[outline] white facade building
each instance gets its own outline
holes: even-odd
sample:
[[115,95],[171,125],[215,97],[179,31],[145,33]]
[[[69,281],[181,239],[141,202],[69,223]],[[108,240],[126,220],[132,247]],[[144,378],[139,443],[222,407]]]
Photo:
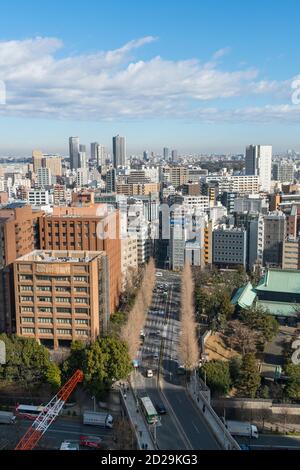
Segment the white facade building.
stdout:
[[266,192],[270,192],[271,188],[272,161],[272,145],[249,145],[246,149],[246,175],[255,175],[259,176],[261,190]]
[[50,201],[49,196],[49,191],[44,189],[32,189],[28,191],[28,203],[33,206],[48,206]]

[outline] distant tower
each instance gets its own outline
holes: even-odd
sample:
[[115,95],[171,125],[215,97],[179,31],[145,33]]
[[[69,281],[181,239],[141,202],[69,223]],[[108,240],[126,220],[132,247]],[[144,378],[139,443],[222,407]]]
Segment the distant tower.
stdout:
[[113,162],[114,168],[116,168],[120,166],[125,166],[126,164],[126,138],[118,135],[114,137],[113,138]]
[[79,166],[79,147],[80,149],[79,138],[77,137],[70,137],[69,140],[69,147],[70,165],[71,169],[77,169]]
[[164,160],[167,160],[165,161],[169,160],[170,153],[170,149],[166,147],[164,147],[163,150],[163,154]]
[[259,176],[260,183],[262,191],[270,192],[271,188],[272,159],[272,145],[249,145],[246,149],[246,175],[255,175]]

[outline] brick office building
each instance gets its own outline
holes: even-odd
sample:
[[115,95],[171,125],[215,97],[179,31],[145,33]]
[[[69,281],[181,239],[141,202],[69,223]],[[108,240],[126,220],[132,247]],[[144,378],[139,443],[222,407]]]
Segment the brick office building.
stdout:
[[[114,312],[118,306],[121,287],[121,243],[119,235],[119,211],[108,213],[106,205],[100,204],[93,204],[87,207],[54,207],[52,215],[43,215],[39,220],[40,230],[40,248],[46,250],[72,250],[103,251],[107,254],[109,267],[110,309],[110,313]],[[112,228],[112,234],[105,237],[102,235],[110,228]]]

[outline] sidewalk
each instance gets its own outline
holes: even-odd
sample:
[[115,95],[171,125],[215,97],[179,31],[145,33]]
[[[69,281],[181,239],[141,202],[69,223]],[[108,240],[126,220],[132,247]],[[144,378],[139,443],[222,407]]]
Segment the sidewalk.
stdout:
[[155,448],[151,434],[148,426],[141,411],[136,397],[132,389],[128,383],[126,383],[124,389],[120,387],[120,393],[121,401],[125,408],[129,419],[133,426],[134,427],[137,440],[138,448],[139,449],[155,450]]

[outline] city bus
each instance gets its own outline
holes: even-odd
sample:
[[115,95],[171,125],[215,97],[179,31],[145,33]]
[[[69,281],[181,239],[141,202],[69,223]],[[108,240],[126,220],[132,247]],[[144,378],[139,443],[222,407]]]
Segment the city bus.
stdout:
[[140,399],[140,400],[143,412],[149,424],[155,424],[158,420],[158,415],[156,410],[152,402],[149,397],[144,397]]
[[19,417],[26,419],[35,420],[38,415],[44,410],[44,406],[36,406],[30,405],[18,404],[16,408],[16,415]]

